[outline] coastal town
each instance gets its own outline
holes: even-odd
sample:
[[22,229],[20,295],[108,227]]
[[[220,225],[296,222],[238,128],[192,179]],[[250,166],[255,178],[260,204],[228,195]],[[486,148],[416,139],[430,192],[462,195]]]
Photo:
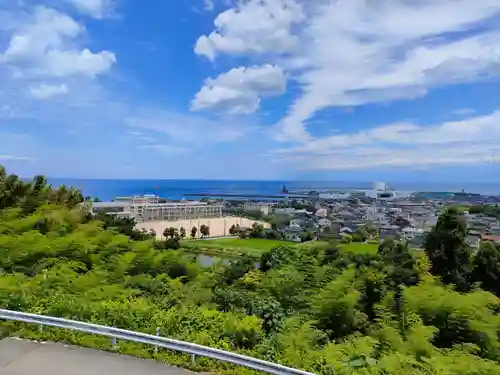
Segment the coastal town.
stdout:
[[[462,192],[456,193],[413,193],[402,196],[382,183],[375,183],[372,191],[314,192],[290,194],[284,185],[281,199],[271,198],[264,200],[241,197],[205,197],[198,200],[169,201],[154,195],[119,197],[109,202],[93,202],[91,209],[94,214],[105,213],[134,219],[138,230],[154,234],[158,239],[162,239],[166,229],[171,228],[185,232],[195,233],[192,239],[236,236],[242,238],[255,237],[297,242],[320,240],[367,243],[376,241],[377,243],[389,238],[408,242],[414,248],[422,248],[427,233],[436,225],[439,215],[451,206],[459,206],[468,227],[468,240],[472,250],[477,250],[483,241],[500,242],[500,216],[494,205],[482,206],[485,202],[494,203],[495,198]],[[207,228],[202,234],[201,227]]]

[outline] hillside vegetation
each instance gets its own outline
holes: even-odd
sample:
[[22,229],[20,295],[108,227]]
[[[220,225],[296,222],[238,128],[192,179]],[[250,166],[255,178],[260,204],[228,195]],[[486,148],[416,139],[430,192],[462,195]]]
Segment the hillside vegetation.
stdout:
[[[279,246],[261,254],[258,269],[253,259],[242,258],[229,265],[217,264],[210,268],[204,268],[179,250],[164,250],[152,239],[132,240],[123,228],[89,217],[76,204],[82,200],[81,193],[71,189],[51,189],[40,176],[28,184],[0,170],[0,306],[7,309],[38,313],[152,333],[159,327],[162,335],[258,357],[320,374],[351,375],[432,375],[500,374],[500,300],[488,290],[498,294],[499,252],[496,245],[487,245],[474,257],[464,242],[463,224],[458,213],[452,210],[443,215],[426,242],[426,253],[416,257],[406,245],[389,241],[381,244],[376,254],[356,254],[340,250],[334,245],[295,247]],[[215,373],[250,374],[251,370],[201,358],[192,364],[188,356],[133,343],[119,342],[117,351]],[[57,340],[111,350],[110,339],[48,328],[41,331],[35,326],[5,322],[0,324],[1,334],[38,339]]]

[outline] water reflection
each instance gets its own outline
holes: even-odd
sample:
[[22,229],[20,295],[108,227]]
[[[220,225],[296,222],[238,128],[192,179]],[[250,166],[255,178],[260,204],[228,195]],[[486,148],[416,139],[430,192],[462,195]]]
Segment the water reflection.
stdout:
[[[208,255],[204,254],[199,254],[197,255],[196,256],[196,260],[204,267],[210,267],[214,265],[214,264],[218,262],[221,262],[226,265],[232,264],[230,263],[236,259],[225,257]],[[260,266],[260,262],[256,262],[255,265],[258,269]]]
[[228,265],[232,262],[230,258],[224,258],[218,257],[202,254],[196,256],[196,258],[199,263],[204,267],[209,267],[220,261],[222,261],[223,264]]

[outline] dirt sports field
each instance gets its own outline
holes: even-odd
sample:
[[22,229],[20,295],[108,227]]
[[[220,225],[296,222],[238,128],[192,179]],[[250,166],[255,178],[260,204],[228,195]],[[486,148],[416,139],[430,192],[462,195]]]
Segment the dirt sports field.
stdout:
[[[240,217],[226,217],[222,218],[200,219],[172,221],[157,221],[140,223],[135,226],[139,230],[144,229],[148,231],[152,229],[156,232],[158,239],[163,239],[163,233],[166,228],[173,227],[178,229],[184,227],[188,236],[190,236],[191,229],[194,227],[198,228],[197,237],[201,236],[199,229],[202,225],[207,225],[210,230],[210,237],[230,236],[229,231],[232,225],[238,225],[241,227],[251,227],[255,221]],[[259,222],[261,224],[266,228],[270,227],[269,223]]]

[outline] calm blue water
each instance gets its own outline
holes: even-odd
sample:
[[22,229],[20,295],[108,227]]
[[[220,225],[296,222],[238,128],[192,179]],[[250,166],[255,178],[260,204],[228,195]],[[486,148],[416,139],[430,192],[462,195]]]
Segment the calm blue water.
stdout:
[[[63,184],[81,189],[85,196],[98,197],[102,200],[110,200],[116,197],[149,194],[155,194],[163,198],[172,199],[183,199],[185,193],[237,193],[271,195],[278,195],[284,183],[290,191],[333,189],[371,189],[374,182],[345,182],[325,181],[321,182],[295,181],[233,181],[211,180],[124,180],[74,179],[49,179],[50,183],[55,186]],[[410,183],[394,183],[388,182],[389,186],[399,191],[459,191],[463,189],[467,192],[495,195],[500,195],[500,183],[430,183],[426,182]],[[188,197],[192,199],[197,197]]]

